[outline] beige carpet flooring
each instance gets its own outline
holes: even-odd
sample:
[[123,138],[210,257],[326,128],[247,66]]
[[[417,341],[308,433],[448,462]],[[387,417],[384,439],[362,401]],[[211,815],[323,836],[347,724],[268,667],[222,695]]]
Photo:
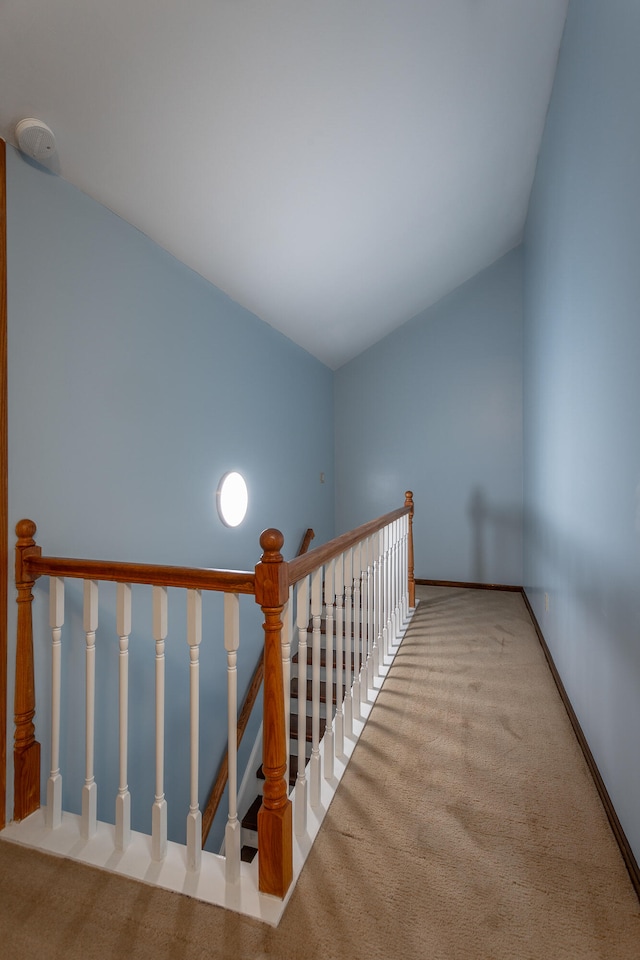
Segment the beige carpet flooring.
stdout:
[[0,842],[0,957],[4,960],[112,960],[175,960],[292,958],[413,960],[640,960],[640,907],[519,593],[422,587],[420,604],[278,930],[205,904]]

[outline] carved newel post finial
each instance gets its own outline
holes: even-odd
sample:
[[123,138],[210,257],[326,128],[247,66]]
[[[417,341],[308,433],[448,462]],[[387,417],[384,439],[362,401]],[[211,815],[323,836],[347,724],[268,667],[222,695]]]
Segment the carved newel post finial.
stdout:
[[413,492],[409,490],[405,494],[405,507],[409,507],[408,522],[408,582],[409,604],[410,608],[415,608],[415,588],[414,565],[413,525],[414,509]]
[[282,611],[288,597],[288,567],[280,553],[285,539],[279,530],[271,528],[264,531],[259,540],[264,553],[255,570],[255,595],[264,615],[263,771],[265,776],[262,806],[258,815],[259,890],[283,898],[291,883],[293,874],[292,855],[292,805],[289,799],[285,777],[287,763],[281,647]]
[[33,721],[35,714],[35,694],[32,625],[32,589],[36,579],[28,572],[26,562],[29,556],[39,556],[41,551],[33,539],[36,532],[36,523],[24,518],[16,526],[17,537],[15,570],[18,608],[14,705],[14,820],[22,820],[40,807],[40,744],[35,738],[35,727]]

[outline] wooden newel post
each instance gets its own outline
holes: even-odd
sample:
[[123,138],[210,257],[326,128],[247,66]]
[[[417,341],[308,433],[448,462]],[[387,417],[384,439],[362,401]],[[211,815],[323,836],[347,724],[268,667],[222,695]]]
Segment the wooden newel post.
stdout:
[[32,621],[32,589],[36,580],[28,573],[25,560],[30,556],[40,556],[41,550],[33,539],[37,527],[32,521],[24,519],[17,524],[16,562],[15,566],[18,610],[14,706],[15,733],[14,738],[14,819],[20,821],[40,807],[40,744],[35,738],[35,727],[33,721],[35,713],[35,696]]
[[287,765],[281,643],[282,620],[281,615],[289,594],[287,566],[280,552],[284,542],[282,533],[274,528],[262,532],[260,543],[263,550],[261,561],[255,568],[255,595],[264,615],[264,691],[263,736],[263,770],[265,777],[262,804],[258,816],[259,891],[283,898],[292,882],[293,870],[292,843],[292,805],[289,799],[285,776]]
[[413,495],[413,491],[406,491],[405,496],[405,506],[410,508],[408,516],[409,521],[408,528],[408,582],[409,608],[415,608],[415,588],[414,565],[413,525],[414,508]]

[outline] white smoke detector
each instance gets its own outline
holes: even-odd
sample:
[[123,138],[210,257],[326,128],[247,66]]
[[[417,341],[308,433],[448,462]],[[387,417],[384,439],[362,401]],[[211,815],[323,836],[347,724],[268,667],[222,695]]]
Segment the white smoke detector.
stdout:
[[54,135],[50,128],[40,120],[29,118],[22,120],[17,124],[15,132],[18,145],[21,152],[40,163],[45,163],[52,159],[56,151]]

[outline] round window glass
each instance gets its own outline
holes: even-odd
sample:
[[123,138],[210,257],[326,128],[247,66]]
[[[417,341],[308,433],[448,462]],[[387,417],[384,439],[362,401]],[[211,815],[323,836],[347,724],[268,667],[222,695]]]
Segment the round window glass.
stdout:
[[235,471],[226,473],[221,479],[217,493],[217,507],[222,522],[229,527],[236,527],[244,520],[248,506],[248,492],[246,482],[241,474]]

